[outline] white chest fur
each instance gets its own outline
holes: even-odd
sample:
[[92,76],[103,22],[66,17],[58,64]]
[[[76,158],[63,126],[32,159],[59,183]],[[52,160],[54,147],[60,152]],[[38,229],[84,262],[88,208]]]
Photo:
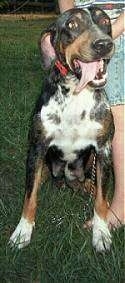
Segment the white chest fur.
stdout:
[[50,145],[55,145],[59,147],[63,151],[65,159],[74,159],[74,151],[78,150],[83,149],[90,144],[97,146],[96,141],[97,132],[101,127],[100,123],[90,119],[90,111],[94,106],[95,102],[93,98],[93,91],[86,89],[77,95],[73,95],[69,93],[67,96],[62,95],[61,88],[59,87],[57,94],[50,99],[48,105],[42,107],[41,112],[41,120],[44,127],[46,131],[48,138],[52,137],[52,141],[51,141]]

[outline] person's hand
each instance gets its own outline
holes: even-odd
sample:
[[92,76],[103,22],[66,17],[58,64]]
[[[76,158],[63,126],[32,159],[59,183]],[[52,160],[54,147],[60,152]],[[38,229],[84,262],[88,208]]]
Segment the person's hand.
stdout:
[[112,25],[112,35],[113,39],[115,39],[121,35],[125,30],[124,24],[125,22],[124,23],[125,19],[125,12],[124,12],[122,13],[121,13],[119,17],[117,19]]

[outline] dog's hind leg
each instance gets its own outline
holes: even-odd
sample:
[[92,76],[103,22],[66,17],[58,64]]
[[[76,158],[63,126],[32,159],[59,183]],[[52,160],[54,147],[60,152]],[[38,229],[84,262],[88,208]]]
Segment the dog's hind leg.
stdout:
[[108,205],[106,197],[107,190],[109,179],[110,171],[108,157],[109,159],[109,156],[107,157],[102,154],[101,155],[101,159],[99,155],[99,158],[97,162],[97,191],[96,195],[94,212],[93,223],[93,245],[96,249],[96,250],[100,252],[102,251],[109,250],[112,241],[111,240],[111,236],[106,220],[107,213],[108,209]]
[[39,144],[32,144],[30,147],[28,154],[27,162],[26,167],[26,190],[23,209],[22,216],[20,221],[10,239],[10,244],[20,249],[24,247],[30,243],[31,236],[33,228],[35,225],[35,218],[37,203],[37,195],[40,184],[44,183],[47,177],[47,175],[48,171],[44,162],[41,157],[42,152],[41,151],[41,145]]

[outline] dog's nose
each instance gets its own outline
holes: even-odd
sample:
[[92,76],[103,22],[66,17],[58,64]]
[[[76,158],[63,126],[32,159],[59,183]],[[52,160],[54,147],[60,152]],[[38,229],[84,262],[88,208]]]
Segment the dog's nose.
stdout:
[[113,47],[113,43],[112,40],[108,39],[97,39],[93,42],[92,43],[92,47],[95,52],[99,54],[105,54],[111,51]]

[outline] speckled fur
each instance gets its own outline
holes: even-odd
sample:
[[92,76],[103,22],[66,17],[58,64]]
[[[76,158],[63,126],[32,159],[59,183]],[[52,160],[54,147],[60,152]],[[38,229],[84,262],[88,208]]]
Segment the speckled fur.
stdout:
[[[44,183],[50,172],[54,179],[66,178],[69,185],[78,180],[84,188],[85,176],[85,170],[91,156],[96,151],[97,182],[95,193],[95,205],[93,235],[93,245],[97,251],[103,251],[105,248],[110,249],[111,239],[107,224],[105,223],[107,210],[106,197],[108,183],[109,171],[111,164],[111,146],[114,130],[112,114],[106,98],[104,90],[93,88],[91,84],[87,86],[77,94],[75,92],[76,86],[79,82],[80,77],[80,73],[76,71],[74,73],[71,64],[71,58],[75,58],[76,54],[89,62],[105,56],[103,52],[99,58],[99,54],[95,54],[92,48],[92,41],[99,38],[107,39],[111,41],[110,37],[111,29],[109,18],[100,9],[88,10],[74,9],[63,14],[46,32],[51,34],[51,42],[55,50],[57,59],[61,60],[62,64],[68,68],[68,74],[63,77],[59,70],[54,64],[45,79],[42,93],[36,105],[33,115],[32,123],[29,134],[29,147],[26,165],[26,193],[22,215],[23,223],[19,224],[10,239],[11,244],[21,248],[30,242],[31,235],[34,224],[37,202],[37,194],[40,183]],[[68,26],[72,28],[72,21],[69,25],[72,16],[75,26],[79,25],[79,29],[73,30],[68,30]],[[109,24],[103,25],[99,20],[106,16]],[[29,235],[25,226],[25,222],[27,227],[31,227]],[[107,56],[103,63],[107,64]]]

